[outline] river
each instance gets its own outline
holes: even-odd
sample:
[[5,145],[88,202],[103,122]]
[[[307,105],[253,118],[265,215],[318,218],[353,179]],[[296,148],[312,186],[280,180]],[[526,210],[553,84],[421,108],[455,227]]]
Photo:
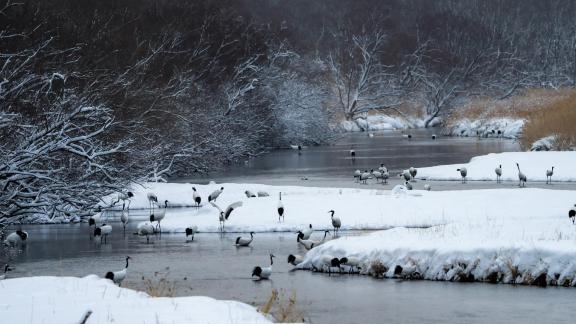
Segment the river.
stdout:
[[[264,304],[274,289],[278,289],[285,298],[295,295],[297,308],[307,320],[317,323],[513,323],[570,323],[576,314],[573,303],[575,290],[567,288],[542,288],[474,283],[470,284],[422,281],[381,280],[359,275],[331,275],[292,270],[285,258],[291,253],[305,254],[291,233],[258,233],[251,247],[239,249],[233,245],[237,234],[197,234],[193,242],[186,242],[183,234],[164,234],[146,245],[132,233],[138,216],[131,212],[132,222],[124,236],[117,218],[113,220],[114,232],[105,245],[90,240],[88,224],[33,225],[24,227],[30,234],[29,243],[21,250],[0,250],[0,264],[10,262],[15,268],[10,277],[47,275],[66,276],[83,276],[93,273],[101,275],[110,270],[120,270],[124,265],[124,257],[129,254],[133,259],[124,286],[145,290],[152,283],[156,288],[164,278],[165,294],[176,296],[204,295],[220,299],[233,299],[259,306]],[[377,134],[373,137],[357,134],[348,135],[332,146],[305,148],[301,156],[292,150],[281,150],[253,159],[245,165],[231,168],[225,172],[205,178],[219,181],[252,182],[279,184],[328,185],[339,183],[352,184],[350,170],[356,168],[371,168],[382,162],[395,171],[410,165],[418,167],[437,164],[466,162],[472,156],[486,153],[518,150],[518,145],[512,141],[495,139],[441,138],[434,141],[430,139],[431,131],[415,131],[412,141],[405,140],[396,132]],[[250,276],[253,266],[267,264],[270,251],[276,255],[272,280],[256,282]],[[357,161],[353,164],[346,153],[351,147],[357,151]],[[362,235],[362,232],[344,232],[343,236]],[[143,220],[147,217],[142,211],[140,216]]]

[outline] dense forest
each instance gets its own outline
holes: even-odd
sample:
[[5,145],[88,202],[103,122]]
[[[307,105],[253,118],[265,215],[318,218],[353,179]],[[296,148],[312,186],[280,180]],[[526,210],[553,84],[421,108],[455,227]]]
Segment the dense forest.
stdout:
[[329,141],[338,130],[338,120],[358,120],[375,111],[402,113],[408,107],[421,109],[428,125],[437,117],[446,115],[473,97],[509,98],[522,89],[573,87],[576,82],[576,7],[575,1],[428,0],[238,0],[106,0],[96,1],[80,0],[0,1],[0,131],[3,140],[0,149],[0,223],[17,222],[31,215],[70,216],[89,215],[103,196],[122,191],[132,182],[164,181],[168,178],[204,172],[262,153],[270,148],[292,144],[320,144]]

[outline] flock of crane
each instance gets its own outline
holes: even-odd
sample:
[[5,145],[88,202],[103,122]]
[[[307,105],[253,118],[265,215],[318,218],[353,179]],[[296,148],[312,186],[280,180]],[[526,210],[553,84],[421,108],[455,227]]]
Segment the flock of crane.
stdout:
[[[149,221],[142,222],[137,225],[136,235],[146,238],[146,242],[150,244],[150,236],[155,235],[162,232],[161,223],[165,217],[169,202],[165,199],[163,204],[159,203],[158,197],[153,193],[148,193],[147,197],[149,204]],[[242,201],[235,202],[227,206],[224,210],[217,205],[216,201],[225,188],[221,187],[210,194],[207,198],[209,204],[218,210],[219,230],[224,232],[226,222],[230,217],[233,211],[243,205]],[[112,232],[112,226],[103,222],[101,211],[89,218],[90,239],[99,239],[101,244],[107,244],[107,238]],[[355,170],[353,176],[356,182],[367,184],[368,179],[375,179],[377,184],[379,181],[385,185],[390,177],[390,173],[383,163],[375,170]],[[341,271],[343,266],[347,266],[349,271],[360,271],[360,261],[353,257],[336,258],[326,255],[319,263],[322,267],[327,267],[328,271],[335,267]],[[316,240],[310,239],[314,231],[312,224],[296,232],[296,241],[307,250],[317,247],[325,242],[330,231],[325,230],[322,239]],[[131,199],[135,196],[131,191],[118,194],[115,204],[122,201],[122,211],[120,219],[123,227],[123,233],[126,234],[126,226],[130,222],[129,211]],[[28,238],[28,232],[17,230],[6,237],[5,244],[9,246],[17,246],[25,243]],[[270,266],[255,266],[251,274],[259,280],[270,278],[275,255],[270,254]],[[108,271],[104,277],[120,285],[127,275],[127,271],[131,258],[127,255],[125,267],[119,271]],[[415,181],[418,170],[413,166],[397,175],[403,179],[407,190],[413,190],[411,182]],[[248,237],[238,236],[235,241],[236,247],[245,247],[250,246],[254,239],[254,232],[250,232]],[[340,218],[335,216],[335,210],[329,210],[330,216],[335,237],[342,226]],[[285,209],[280,191],[277,206],[278,222],[284,221]],[[190,226],[185,229],[186,243],[193,239],[198,230],[197,226]],[[290,254],[287,259],[288,263],[296,266],[305,260],[302,255]],[[202,198],[194,186],[192,196],[194,207],[202,207]],[[517,162],[519,187],[525,187],[528,177],[522,172]],[[264,197],[270,196],[267,192],[259,191],[256,194],[246,189],[245,194],[247,198]],[[496,182],[500,184],[503,172],[501,164],[495,168]],[[460,173],[462,183],[466,183],[468,170],[464,167],[455,170]],[[546,171],[546,184],[551,183],[554,172],[554,167]],[[569,211],[569,217],[574,224],[576,220],[576,206]],[[4,279],[8,271],[12,270],[8,264],[4,269],[4,274],[0,275],[0,280]],[[350,150],[350,155],[353,160],[357,157],[355,150]],[[432,190],[428,183],[423,186],[425,190]],[[302,147],[298,147],[299,152]]]
[[[383,163],[376,170],[372,169],[370,171],[366,170],[362,171],[360,169],[356,169],[353,174],[355,181],[363,184],[367,184],[367,181],[371,179],[375,179],[377,184],[379,181],[383,184],[387,184],[390,177],[390,173]],[[405,170],[398,174],[399,177],[404,179],[404,185],[409,190],[414,189],[410,182],[414,182],[417,174],[417,169],[411,166],[409,169]],[[518,163],[516,163],[518,170],[519,187],[526,187],[527,175],[522,172]],[[461,183],[466,184],[468,171],[464,166],[455,170],[461,175]],[[496,182],[497,184],[502,182],[501,178],[503,173],[501,164],[499,166],[495,168]],[[552,184],[552,177],[554,173],[554,165],[550,169],[546,170],[546,184]],[[431,189],[431,184],[425,184],[423,189],[430,191]]]
[[[140,222],[137,226],[136,235],[146,238],[146,242],[150,244],[150,236],[161,233],[161,223],[165,216],[169,204],[168,200],[164,200],[163,204],[159,203],[158,197],[153,193],[148,193],[147,197],[149,204],[149,221]],[[110,224],[105,223],[101,209],[88,219],[90,240],[99,240],[100,244],[107,244],[107,237],[112,234],[113,229]],[[207,199],[210,204],[218,210],[219,230],[223,233],[225,229],[225,223],[236,209],[243,205],[242,201],[235,202],[227,206],[224,210],[217,205],[216,201],[225,188],[221,187],[210,194]],[[327,241],[327,236],[331,231],[325,230],[322,240],[315,240],[310,237],[315,232],[311,223],[306,227],[296,232],[296,241],[307,250],[311,249]],[[122,212],[120,218],[123,228],[124,236],[126,233],[126,226],[130,221],[129,212],[130,202],[134,195],[131,191],[119,194],[115,203],[122,201]],[[28,232],[19,230],[8,235],[4,243],[9,246],[14,247],[25,244],[28,238]],[[119,285],[126,277],[131,258],[127,255],[125,267],[118,271],[108,271],[104,277]],[[272,273],[274,255],[270,253],[270,265],[266,267],[260,266],[254,267],[252,274],[257,280],[268,279]],[[254,239],[254,232],[250,232],[250,237],[238,236],[235,241],[236,247],[245,247],[250,246]],[[330,209],[329,213],[335,237],[342,224],[340,218],[335,216],[335,211]],[[278,222],[284,221],[285,209],[282,199],[282,194],[280,191],[277,206]],[[198,226],[190,226],[185,229],[186,242],[193,241],[198,230]],[[288,263],[296,266],[303,260],[303,256],[291,253],[288,257]],[[192,199],[196,207],[202,207],[202,198],[194,186]],[[248,190],[244,192],[247,198],[266,197],[270,194],[260,190],[257,195]],[[338,263],[353,265],[354,258],[339,260],[331,260],[331,264]],[[5,272],[0,279],[4,279],[8,271],[13,269],[6,265]]]

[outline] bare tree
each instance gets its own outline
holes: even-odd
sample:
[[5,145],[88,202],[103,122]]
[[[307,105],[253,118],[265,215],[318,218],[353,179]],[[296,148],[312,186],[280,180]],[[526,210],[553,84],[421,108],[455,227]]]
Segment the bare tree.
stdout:
[[[400,104],[400,91],[397,74],[392,71],[392,67],[382,64],[379,55],[386,41],[386,34],[376,29],[359,35],[349,34],[337,35],[339,48],[328,56],[328,63],[332,77],[335,96],[335,104],[347,120],[354,121],[364,117],[365,113],[372,111],[389,109]],[[362,130],[362,125],[358,125]]]

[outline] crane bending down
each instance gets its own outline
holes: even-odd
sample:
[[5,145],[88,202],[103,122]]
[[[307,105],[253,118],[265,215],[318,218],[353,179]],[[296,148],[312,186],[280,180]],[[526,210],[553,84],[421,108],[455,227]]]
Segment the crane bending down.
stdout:
[[466,179],[467,173],[467,169],[464,167],[462,167],[456,170],[459,171],[461,176],[461,183],[463,183],[463,184],[467,182]]

